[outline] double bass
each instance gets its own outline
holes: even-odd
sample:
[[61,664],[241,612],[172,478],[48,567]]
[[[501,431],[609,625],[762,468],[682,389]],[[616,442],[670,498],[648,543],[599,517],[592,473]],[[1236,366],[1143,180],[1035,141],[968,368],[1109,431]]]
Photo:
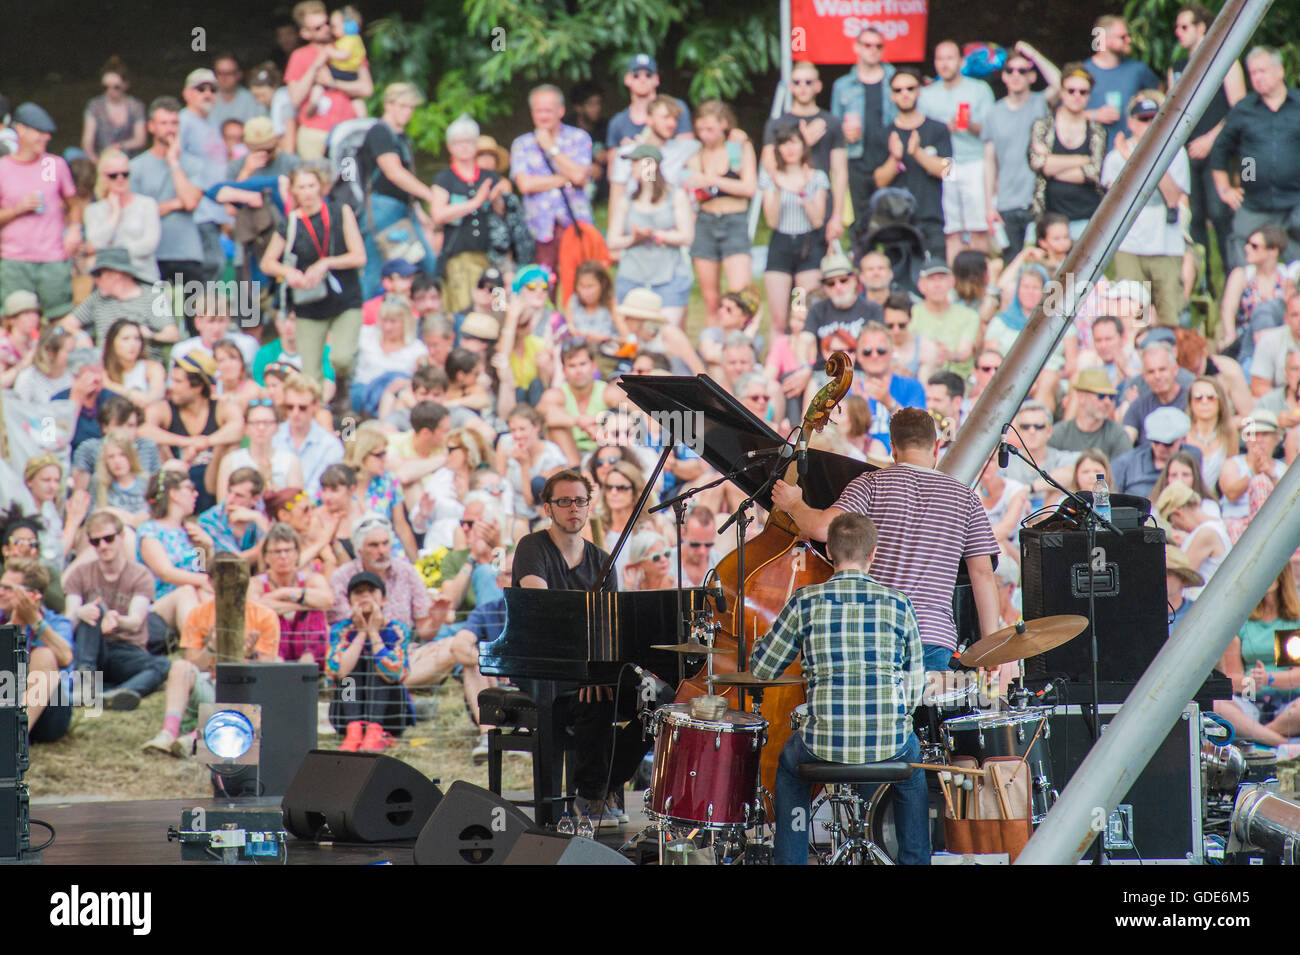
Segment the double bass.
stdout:
[[[801,538],[797,525],[787,513],[774,507],[762,531],[744,544],[744,607],[738,601],[740,558],[734,550],[717,564],[718,580],[727,599],[728,612],[716,619],[721,628],[715,643],[733,652],[715,656],[714,672],[727,673],[748,668],[748,660],[739,660],[739,637],[743,635],[747,655],[766,633],[795,590],[829,580],[834,571],[830,562]],[[765,689],[761,704],[762,716],[769,721],[768,738],[761,757],[762,786],[774,793],[777,760],[791,734],[790,715],[807,698],[802,684]],[[831,379],[814,397],[804,415],[798,442],[805,445],[810,433],[823,430],[834,407],[848,391],[852,380],[852,367],[848,355],[838,350],[827,359],[825,370]],[[703,671],[680,685],[677,703],[708,693],[707,676]],[[784,477],[787,483],[798,485],[797,465],[791,462]],[[797,659],[785,673],[796,677],[803,672]],[[718,694],[735,701],[735,687]]]

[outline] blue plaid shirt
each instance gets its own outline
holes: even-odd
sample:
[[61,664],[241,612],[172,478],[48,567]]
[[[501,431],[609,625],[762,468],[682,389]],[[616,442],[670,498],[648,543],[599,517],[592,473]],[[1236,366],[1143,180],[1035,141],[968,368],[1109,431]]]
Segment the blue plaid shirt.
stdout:
[[868,763],[889,760],[902,750],[912,731],[912,712],[921,703],[925,674],[920,634],[913,608],[905,594],[879,584],[862,571],[848,570],[836,573],[828,582],[798,589],[752,652],[751,669],[757,678],[771,678],[783,672],[801,652],[807,681],[809,718],[802,731],[806,745],[819,758],[836,763]]

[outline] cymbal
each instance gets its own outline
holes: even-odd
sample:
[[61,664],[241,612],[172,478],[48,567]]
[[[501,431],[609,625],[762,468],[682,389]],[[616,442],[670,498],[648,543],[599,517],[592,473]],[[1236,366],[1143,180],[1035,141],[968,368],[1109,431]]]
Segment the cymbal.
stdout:
[[795,685],[803,682],[802,676],[778,676],[768,680],[757,679],[748,671],[714,675],[712,679],[715,684],[723,686],[736,686],[744,688],[757,688]]
[[1015,625],[999,630],[968,648],[959,658],[962,664],[969,667],[988,667],[1032,657],[1070,641],[1084,631],[1088,625],[1088,619],[1081,615],[1065,614],[1024,621],[1024,632],[1020,633]]
[[734,652],[720,647],[712,646],[694,641],[688,641],[680,644],[664,645],[652,645],[650,649],[679,653],[687,655],[708,654],[719,654],[729,652]]

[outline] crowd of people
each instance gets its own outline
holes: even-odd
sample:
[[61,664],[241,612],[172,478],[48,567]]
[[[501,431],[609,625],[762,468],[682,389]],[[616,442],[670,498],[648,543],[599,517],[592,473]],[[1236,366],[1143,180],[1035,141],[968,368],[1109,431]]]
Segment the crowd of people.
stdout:
[[[884,62],[884,36],[868,27],[855,38],[856,63],[825,92],[818,66],[794,63],[787,107],[752,140],[726,102],[687,103],[662,91],[654,55],[632,56],[621,78],[629,104],[606,122],[602,86],[538,86],[527,95],[528,129],[504,147],[464,115],[445,129],[446,166],[426,183],[407,130],[423,93],[400,81],[381,90],[381,115],[366,116],[375,93],[357,11],[298,2],[284,57],[249,69],[224,52],[146,105],[128,95],[128,68],[116,57],[106,62],[77,147],[53,156],[54,120],[35,102],[17,105],[0,137],[0,385],[13,400],[68,410],[66,435],[53,428],[40,453],[4,464],[0,613],[29,628],[34,671],[103,670],[112,709],[166,686],[166,718],[147,749],[181,755],[200,702],[212,697],[216,642],[211,558],[224,550],[251,562],[246,657],[315,662],[326,685],[361,681],[356,696],[334,695],[329,717],[349,750],[381,751],[415,721],[409,691],[456,675],[477,721],[478,642],[499,632],[515,544],[553,519],[555,475],[580,476],[584,539],[603,549],[629,531],[615,571],[621,589],[674,587],[677,539],[671,516],[634,514],[663,440],[618,389],[617,374],[709,374],[781,435],[799,425],[832,351],[847,351],[856,365],[852,388],[813,446],[888,466],[891,415],[911,407],[931,412],[943,453],[1059,275],[1058,270],[1204,37],[1212,15],[1194,2],[1178,11],[1176,37],[1185,57],[1163,77],[1133,57],[1126,21],[1103,16],[1090,57],[1059,67],[1022,41],[987,75],[945,39],[926,70]],[[1258,46],[1229,75],[1121,244],[1107,279],[1091,288],[1015,419],[1013,438],[1065,487],[1089,490],[1103,474],[1112,492],[1147,497],[1171,541],[1171,617],[1186,612],[1300,449],[1300,168],[1300,96],[1287,87],[1278,51]],[[1017,459],[986,465],[976,488],[997,543],[999,620],[1015,622],[1021,520],[1053,503],[1058,492]],[[695,585],[734,543],[715,533],[741,496],[727,484],[698,495],[683,532],[682,575]],[[694,449],[677,446],[651,492],[658,499],[719,477]],[[1261,639],[1243,634],[1238,657],[1224,663],[1240,682]],[[1296,627],[1293,577],[1269,617]],[[32,711],[33,739],[57,737],[55,722],[55,708]],[[748,211],[757,202],[771,237],[755,247]],[[1207,265],[1211,229],[1226,273],[1219,289]],[[1209,291],[1221,300],[1216,324],[1192,306]],[[926,663],[952,650],[926,644]]]

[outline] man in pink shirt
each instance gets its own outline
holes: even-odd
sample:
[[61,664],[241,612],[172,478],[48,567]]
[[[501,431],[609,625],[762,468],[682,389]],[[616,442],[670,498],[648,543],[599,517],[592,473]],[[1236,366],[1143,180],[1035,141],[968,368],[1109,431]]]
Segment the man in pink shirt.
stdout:
[[46,147],[56,127],[49,114],[35,103],[22,103],[13,113],[13,125],[18,137],[18,151],[0,159],[0,298],[18,290],[36,293],[46,319],[62,317],[73,309],[69,260],[82,242],[81,206],[73,201],[76,191],[68,165],[62,158],[46,152]]
[[[291,100],[297,111],[297,131],[296,152],[304,160],[321,159],[324,155],[329,131],[338,124],[357,117],[351,100],[368,98],[375,91],[367,62],[363,62],[357,72],[357,79],[350,81],[341,81],[334,78],[328,70],[328,53],[334,41],[325,4],[319,0],[304,0],[293,7],[293,18],[305,43],[290,55],[283,75]],[[324,92],[314,100],[310,96],[312,86],[324,86]]]

